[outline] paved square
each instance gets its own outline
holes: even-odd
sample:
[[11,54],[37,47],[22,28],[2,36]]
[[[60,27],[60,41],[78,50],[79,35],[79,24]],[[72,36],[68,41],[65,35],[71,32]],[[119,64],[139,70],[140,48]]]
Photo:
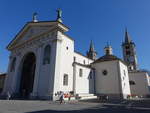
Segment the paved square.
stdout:
[[82,113],[104,113],[127,113],[125,112],[132,113],[150,113],[150,101],[135,101],[116,103],[104,103],[84,101],[77,102],[77,101],[66,102],[65,104],[59,104],[59,102],[45,101],[40,101],[22,100],[0,100],[0,113]]

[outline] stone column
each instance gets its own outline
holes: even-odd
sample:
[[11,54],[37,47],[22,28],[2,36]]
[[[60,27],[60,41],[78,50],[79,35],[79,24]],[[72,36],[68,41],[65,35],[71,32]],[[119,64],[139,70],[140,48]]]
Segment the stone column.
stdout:
[[16,93],[19,88],[20,87],[17,85],[21,85],[17,83],[19,82],[20,84],[20,78],[19,80],[20,76],[21,67],[20,69],[21,57],[20,59],[21,56],[20,55],[22,54],[18,53],[16,57],[16,63],[15,70],[12,80],[12,84],[11,88],[14,94],[15,93]]
[[38,87],[40,78],[41,73],[40,72],[41,66],[42,62],[41,64],[42,61],[41,57],[42,59],[42,49],[43,45],[41,43],[38,47],[40,48],[36,48],[36,66],[35,73],[34,82],[32,94],[31,96],[35,96],[34,97],[38,96],[38,88],[39,86]]

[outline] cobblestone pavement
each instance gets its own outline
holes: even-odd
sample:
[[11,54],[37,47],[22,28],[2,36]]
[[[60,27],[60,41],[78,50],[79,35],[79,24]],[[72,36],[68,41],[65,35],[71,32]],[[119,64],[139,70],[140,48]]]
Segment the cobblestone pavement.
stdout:
[[131,102],[126,101],[119,103],[121,102],[115,103],[116,102],[103,103],[88,101],[79,101],[81,102],[74,101],[68,102],[61,104],[58,103],[60,102],[44,101],[40,101],[22,100],[0,100],[0,113],[91,113],[89,112],[94,113],[150,113],[150,101],[129,101]]

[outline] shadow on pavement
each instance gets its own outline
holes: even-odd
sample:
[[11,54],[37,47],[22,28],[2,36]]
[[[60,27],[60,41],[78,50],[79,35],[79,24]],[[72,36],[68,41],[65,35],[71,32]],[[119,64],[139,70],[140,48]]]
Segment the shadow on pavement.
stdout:
[[89,109],[75,110],[70,111],[68,110],[69,111],[64,111],[50,110],[43,110],[39,111],[27,112],[25,113],[150,113],[150,111],[148,110],[143,110],[130,108],[126,108],[122,106],[118,107],[119,106],[108,105],[110,106],[105,105],[105,106],[101,108],[97,107],[96,107]]

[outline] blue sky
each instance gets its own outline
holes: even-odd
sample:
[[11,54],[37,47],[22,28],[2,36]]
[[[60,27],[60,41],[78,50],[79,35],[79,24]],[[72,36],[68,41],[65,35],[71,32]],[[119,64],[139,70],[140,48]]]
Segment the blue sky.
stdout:
[[64,24],[68,26],[71,30],[66,34],[68,34],[75,39],[75,49],[81,53],[85,54],[89,47],[90,40],[94,40],[95,48],[98,52],[98,56],[102,56],[104,54],[103,49],[107,42],[108,42],[112,45],[114,54],[122,59],[122,51],[121,44],[124,38],[125,27],[127,27],[129,33],[136,45],[138,59],[139,67],[150,70],[150,60],[149,62],[150,54],[150,43],[149,45],[150,39],[150,0],[1,0],[0,3],[0,72],[6,72],[8,67],[9,51],[5,49],[8,44],[15,36],[23,26],[27,22],[32,20],[32,13],[37,11],[38,15],[38,19],[41,21],[48,20],[56,20],[56,9],[61,8],[63,12],[63,20]]

